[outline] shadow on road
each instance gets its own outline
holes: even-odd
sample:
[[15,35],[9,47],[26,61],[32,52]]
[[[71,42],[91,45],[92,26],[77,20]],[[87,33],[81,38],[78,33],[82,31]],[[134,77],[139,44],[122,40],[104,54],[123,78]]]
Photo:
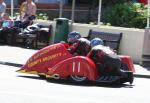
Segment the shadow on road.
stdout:
[[121,87],[128,88],[133,88],[134,85],[128,84],[114,84],[106,83],[102,83],[88,82],[83,84],[79,84],[73,83],[67,80],[60,80],[50,79],[46,79],[48,82],[61,84],[64,85],[68,85],[81,86],[94,87],[99,87],[112,88],[123,88]]
[[24,76],[20,75],[16,77],[21,77],[31,79],[42,80],[46,80],[43,78],[39,78],[41,77],[34,75],[36,76]]
[[106,83],[108,84],[104,83],[101,83],[89,82],[82,84],[73,83],[68,80],[64,80],[60,79],[56,80],[57,79],[47,79],[43,77],[35,76],[19,76],[21,75],[17,76],[20,77],[32,79],[41,80],[45,80],[50,83],[53,83],[63,85],[69,85],[76,86],[91,87],[98,87],[113,88],[133,88],[134,86],[135,85],[127,84],[110,84]]
[[134,74],[134,78],[139,78],[150,79],[150,75],[146,75],[138,74]]

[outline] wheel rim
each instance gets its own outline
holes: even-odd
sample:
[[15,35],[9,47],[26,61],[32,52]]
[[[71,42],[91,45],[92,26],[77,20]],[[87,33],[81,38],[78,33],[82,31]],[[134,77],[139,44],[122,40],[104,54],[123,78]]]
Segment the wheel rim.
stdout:
[[71,75],[71,78],[75,81],[81,82],[86,80],[86,77],[80,76],[75,76]]

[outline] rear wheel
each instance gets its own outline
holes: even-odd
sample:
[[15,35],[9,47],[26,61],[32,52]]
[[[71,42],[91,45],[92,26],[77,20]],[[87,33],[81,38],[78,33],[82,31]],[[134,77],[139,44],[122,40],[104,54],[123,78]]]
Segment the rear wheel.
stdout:
[[133,72],[127,71],[125,73],[124,71],[124,76],[125,77],[121,78],[120,82],[122,83],[129,82],[131,84],[132,84],[134,79],[133,74]]

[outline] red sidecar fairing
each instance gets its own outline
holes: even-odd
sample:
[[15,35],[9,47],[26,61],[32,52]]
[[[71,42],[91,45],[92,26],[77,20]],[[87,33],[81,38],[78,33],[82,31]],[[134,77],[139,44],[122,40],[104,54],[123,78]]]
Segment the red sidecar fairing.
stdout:
[[[57,78],[64,79],[68,77],[69,76],[77,76],[86,77],[88,80],[95,81],[102,75],[98,75],[96,68],[94,63],[90,58],[82,56],[77,56],[73,57],[67,50],[67,47],[63,44],[65,43],[59,43],[57,44],[51,45],[44,48],[40,50],[32,56],[29,59],[23,67],[19,70],[16,72],[29,73],[40,75],[43,75],[49,78],[49,77],[57,79]],[[120,56],[122,61],[128,66],[129,70],[130,71],[134,71],[134,67],[131,58],[128,56]]]
[[[65,79],[73,76],[81,78],[84,77],[88,79],[86,80],[94,81],[100,83],[116,83],[114,82],[120,81],[120,83],[130,82],[131,85],[133,81],[132,72],[127,72],[128,70],[125,72],[122,73],[125,74],[119,77],[120,76],[103,76],[100,74],[98,72],[96,68],[95,64],[90,58],[82,56],[74,56],[76,57],[69,58],[62,61],[57,64],[53,67],[52,68],[48,68],[48,71],[46,77],[48,78],[61,79]],[[126,56],[122,56],[122,59],[125,64],[124,58],[126,58],[124,57]],[[78,81],[73,81],[77,83],[77,82],[79,83]],[[130,63],[129,66],[131,66]],[[127,65],[128,67],[128,64]]]
[[48,68],[52,68],[55,65],[61,61],[66,59],[72,57],[72,56],[67,50],[64,44],[65,43],[56,43],[58,44],[51,45],[44,48],[35,53],[34,55],[29,58],[25,65],[23,65],[23,67],[19,70],[16,72],[27,73],[42,75],[45,75],[47,73],[48,69]]
[[57,79],[55,78],[65,79],[72,75],[77,76],[87,77],[89,79],[87,80],[95,81],[98,77],[98,73],[96,69],[96,67],[93,61],[90,59],[86,57],[82,56],[74,56],[76,57],[69,58],[58,63],[58,64],[51,68],[48,68],[48,72],[46,77],[49,78],[53,78]]

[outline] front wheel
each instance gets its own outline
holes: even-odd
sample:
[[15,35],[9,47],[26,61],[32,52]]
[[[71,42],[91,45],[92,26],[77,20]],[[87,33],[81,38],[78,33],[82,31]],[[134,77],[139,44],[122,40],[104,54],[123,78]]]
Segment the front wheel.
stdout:
[[88,81],[87,77],[83,76],[81,76],[71,75],[69,78],[70,81],[74,83],[80,84],[84,84],[84,83],[88,82]]

